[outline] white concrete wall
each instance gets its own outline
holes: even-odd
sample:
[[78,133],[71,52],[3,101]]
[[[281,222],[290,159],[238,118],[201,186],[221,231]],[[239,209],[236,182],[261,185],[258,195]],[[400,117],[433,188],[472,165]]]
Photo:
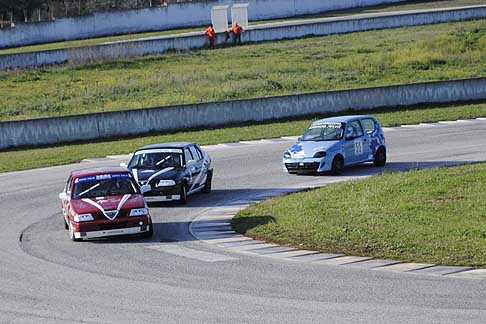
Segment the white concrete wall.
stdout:
[[486,99],[486,78],[421,83],[402,85],[293,95],[254,99],[219,102],[111,112],[10,122],[0,122],[0,149],[18,146],[48,144],[141,134],[153,131],[170,131],[201,127],[212,127],[252,121],[261,121],[314,114],[334,113],[351,109],[356,110],[413,105],[421,103],[437,103]]
[[[260,25],[253,27],[242,34],[242,42],[255,42],[288,39],[309,36],[329,35],[331,34],[419,25],[482,18],[486,18],[486,5],[480,6],[467,7],[459,9],[440,9],[405,12],[400,14],[392,13],[366,14],[349,17],[315,19],[301,23],[290,22]],[[94,61],[107,60],[165,52],[169,50],[185,50],[207,46],[207,40],[203,32],[195,32],[176,36],[168,36],[144,40],[119,42],[109,44],[61,50],[45,51],[5,55],[0,55],[0,69],[18,68],[68,62],[78,64]],[[223,34],[218,34],[217,44],[222,44],[226,41]]]
[[207,2],[191,2],[170,4],[166,7],[120,11],[99,12],[91,15],[77,18],[65,18],[50,22],[19,24],[14,28],[8,29],[0,29],[0,48],[59,41],[106,36],[111,35],[150,31],[208,24],[210,20],[211,6],[238,3],[249,3],[249,20],[257,20],[290,17],[297,15],[310,14],[339,9],[359,7],[404,1],[405,0],[215,0]]

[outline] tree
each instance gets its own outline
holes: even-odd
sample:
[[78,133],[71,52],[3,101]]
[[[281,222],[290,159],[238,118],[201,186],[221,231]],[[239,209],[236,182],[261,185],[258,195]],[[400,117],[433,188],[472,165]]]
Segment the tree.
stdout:
[[12,26],[13,22],[13,19],[14,13],[16,9],[17,1],[15,0],[0,0],[0,15],[3,22],[3,19],[4,15],[10,18],[10,23]]
[[16,3],[17,9],[19,13],[22,13],[25,22],[28,22],[29,17],[31,16],[34,11],[35,10],[40,8],[43,2],[42,0],[17,0]]

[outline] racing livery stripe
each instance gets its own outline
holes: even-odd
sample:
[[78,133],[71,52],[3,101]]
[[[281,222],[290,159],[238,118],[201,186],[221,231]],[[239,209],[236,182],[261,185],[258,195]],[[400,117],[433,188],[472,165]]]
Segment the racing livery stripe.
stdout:
[[169,167],[167,168],[166,168],[153,174],[147,181],[147,183],[150,183],[151,180],[160,175],[167,172],[176,169],[173,167]]
[[111,220],[115,219],[118,215],[123,206],[126,202],[131,196],[131,194],[127,194],[123,196],[123,197],[120,201],[117,207],[116,213],[111,217],[107,214],[104,208],[96,202],[91,199],[87,198],[81,200],[95,207],[102,212],[104,216],[110,220]]

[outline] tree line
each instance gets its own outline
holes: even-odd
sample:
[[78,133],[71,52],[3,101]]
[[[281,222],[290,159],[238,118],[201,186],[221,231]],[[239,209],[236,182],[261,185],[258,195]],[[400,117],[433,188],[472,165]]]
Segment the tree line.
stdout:
[[61,17],[78,16],[90,13],[96,10],[123,9],[152,7],[157,6],[164,6],[172,2],[177,2],[194,1],[192,0],[132,0],[124,1],[118,0],[99,2],[80,0],[0,0],[0,27],[20,21],[26,22],[33,21],[50,20],[54,19],[58,16]]
[[15,21],[24,21],[26,22],[31,20],[33,15],[34,15],[35,11],[39,11],[40,16],[40,10],[43,5],[47,5],[48,1],[42,0],[0,0],[0,17],[2,21],[8,20],[12,23]]

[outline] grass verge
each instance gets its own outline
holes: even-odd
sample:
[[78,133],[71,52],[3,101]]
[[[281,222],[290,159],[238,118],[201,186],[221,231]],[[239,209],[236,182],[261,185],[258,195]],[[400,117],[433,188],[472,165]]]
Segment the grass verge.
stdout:
[[250,44],[244,46],[223,48],[212,51],[207,50],[142,57],[107,63],[93,64],[75,67],[65,66],[52,66],[28,70],[0,71],[0,121],[146,107],[152,107],[176,104],[206,102],[352,88],[486,76],[486,19],[481,20],[412,27],[281,41]]
[[386,173],[363,180],[337,184],[332,184],[322,188],[276,198],[253,206],[239,213],[231,222],[237,231],[256,238],[307,249],[424,263],[486,267],[486,228],[486,202],[484,198],[486,194],[486,164],[469,165],[409,171],[402,173]]
[[[202,145],[277,137],[295,135],[300,135],[315,119],[327,117],[325,114],[320,116],[310,116],[292,120],[276,121],[265,123],[241,125],[214,129],[187,131],[169,134],[155,134],[125,139],[108,140],[89,143],[78,143],[48,147],[26,149],[26,148],[0,152],[0,172],[12,171],[59,165],[78,162],[84,158],[103,157],[109,155],[126,154],[141,146],[155,143],[171,141],[194,141]],[[365,112],[374,114],[384,126],[394,126],[402,124],[416,124],[422,122],[428,122],[463,119],[479,117],[486,117],[486,103],[474,103],[472,104],[459,104],[448,106],[431,106],[425,107],[421,106],[371,111]],[[347,114],[353,112],[345,112],[341,114]]]
[[[385,12],[404,10],[427,9],[479,5],[484,4],[483,0],[413,0],[399,3],[376,6],[333,11],[315,15],[308,15],[296,17],[292,17],[285,19],[280,19],[260,21],[253,21],[249,24],[255,25],[273,22],[288,21],[298,19],[305,19],[331,17],[341,16],[355,14]],[[138,39],[142,38],[163,36],[204,30],[205,26],[173,29],[160,31],[128,34],[123,35],[93,38],[88,39],[68,41],[17,47],[0,50],[0,55],[5,54],[12,54],[26,52],[40,51],[90,46],[109,42]]]

